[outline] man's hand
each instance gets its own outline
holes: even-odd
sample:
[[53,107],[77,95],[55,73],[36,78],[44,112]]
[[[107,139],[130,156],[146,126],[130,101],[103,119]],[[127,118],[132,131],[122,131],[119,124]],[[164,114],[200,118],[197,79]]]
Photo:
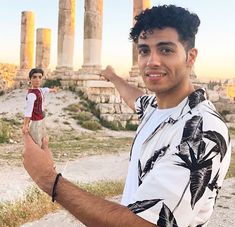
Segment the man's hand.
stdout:
[[135,111],[135,102],[138,97],[144,94],[142,90],[137,87],[135,87],[130,84],[125,80],[117,75],[114,70],[111,66],[107,66],[106,69],[102,70],[100,75],[104,77],[109,81],[113,83],[115,87],[118,91],[120,95],[128,106],[134,111]]
[[40,188],[49,194],[51,194],[51,190],[57,173],[56,172],[54,167],[54,163],[52,157],[52,155],[48,147],[48,140],[47,138],[43,138],[42,145],[42,149],[36,144],[34,142],[31,137],[28,133],[24,133],[26,134],[23,134],[24,146],[23,159],[23,163],[25,168],[31,177],[36,183]]
[[113,68],[109,65],[105,68],[107,69],[102,70],[100,75],[104,77],[105,77],[105,79],[112,82],[112,79],[116,77],[117,77],[117,76]]

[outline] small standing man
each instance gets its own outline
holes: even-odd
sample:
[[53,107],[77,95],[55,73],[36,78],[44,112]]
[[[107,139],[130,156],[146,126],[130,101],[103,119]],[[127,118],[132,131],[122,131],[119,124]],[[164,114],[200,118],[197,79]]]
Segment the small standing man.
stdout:
[[38,68],[34,68],[30,70],[29,74],[29,78],[31,83],[31,87],[28,91],[28,93],[26,97],[26,107],[24,117],[24,121],[23,128],[22,130],[24,134],[28,132],[29,132],[34,141],[41,147],[42,145],[42,140],[45,136],[46,138],[45,116],[44,109],[45,95],[51,92],[57,93],[57,88],[50,88],[46,87],[42,88],[40,87],[42,83],[42,78],[44,73],[42,69]]

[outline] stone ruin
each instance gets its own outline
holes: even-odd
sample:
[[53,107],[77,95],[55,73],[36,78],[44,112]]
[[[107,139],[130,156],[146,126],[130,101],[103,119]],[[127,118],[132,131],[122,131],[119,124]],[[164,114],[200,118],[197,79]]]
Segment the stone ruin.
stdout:
[[[35,21],[34,13],[29,11],[23,11],[21,18],[21,37],[20,60],[20,67],[16,74],[15,85],[17,87],[27,83],[28,75],[29,70],[34,67],[41,67],[45,72],[47,79],[60,79],[63,86],[67,88],[72,86],[84,93],[88,99],[97,103],[97,107],[103,119],[109,121],[119,121],[124,128],[127,122],[133,124],[137,124],[137,117],[133,112],[123,101],[114,87],[112,83],[106,81],[100,76],[101,66],[102,21],[103,13],[103,0],[85,0],[84,15],[84,28],[83,51],[83,63],[81,69],[75,70],[73,68],[74,39],[75,23],[75,0],[59,0],[58,26],[57,65],[53,72],[48,67],[50,63],[51,31],[49,28],[38,28],[36,34],[36,62],[35,66],[33,65],[34,59],[34,41]],[[137,52],[133,45],[133,65],[130,71],[128,82],[145,90],[145,88],[139,74],[137,64]],[[133,17],[144,9],[150,7],[150,0],[133,0]]]

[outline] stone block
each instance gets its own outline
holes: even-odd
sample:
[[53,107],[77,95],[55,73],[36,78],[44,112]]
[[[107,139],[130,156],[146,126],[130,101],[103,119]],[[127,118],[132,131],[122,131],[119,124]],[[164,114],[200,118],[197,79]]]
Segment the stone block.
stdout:
[[84,81],[84,86],[88,87],[92,87],[105,88],[114,88],[114,85],[110,82],[98,80],[94,81],[96,80],[92,81],[94,80],[90,81]]
[[114,104],[115,113],[120,114],[121,114],[121,109],[120,104]]
[[102,81],[104,80],[101,80],[101,76],[96,74],[80,74],[76,75],[78,77],[73,77],[79,79],[77,80],[82,80],[86,81],[89,80]]
[[101,97],[97,95],[91,94],[89,94],[88,97],[89,100],[96,103],[100,103],[101,101]]
[[102,87],[104,88],[100,88],[100,94],[111,95],[115,93],[115,89],[111,87]]
[[98,103],[96,108],[99,110],[101,114],[105,114],[110,113],[108,114],[113,114],[115,113],[115,109],[113,105],[112,104],[102,103]]
[[100,88],[94,87],[84,87],[86,88],[86,92],[89,94],[94,94],[99,95],[100,93]]
[[111,122],[115,120],[114,115],[112,114],[101,114],[100,117],[105,120]]
[[135,114],[132,114],[131,120],[136,121],[140,122],[139,121],[138,115],[134,113]]
[[100,98],[101,101],[99,102],[104,103],[109,103],[110,101],[110,96],[108,95],[102,95],[101,93]]

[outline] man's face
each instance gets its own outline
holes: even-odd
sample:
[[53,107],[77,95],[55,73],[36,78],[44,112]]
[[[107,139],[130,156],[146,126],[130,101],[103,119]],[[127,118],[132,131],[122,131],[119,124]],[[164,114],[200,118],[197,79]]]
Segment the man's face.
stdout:
[[195,48],[191,49],[186,53],[185,49],[183,45],[179,40],[178,32],[172,28],[157,29],[157,28],[146,34],[146,38],[139,37],[137,46],[138,50],[138,63],[140,71],[146,86],[148,89],[158,95],[167,93],[169,95],[171,91],[181,91],[183,87],[188,85],[189,81],[190,72],[196,58],[197,52]]
[[42,82],[42,74],[40,73],[34,73],[31,78],[30,80],[33,88],[39,88],[41,86]]

